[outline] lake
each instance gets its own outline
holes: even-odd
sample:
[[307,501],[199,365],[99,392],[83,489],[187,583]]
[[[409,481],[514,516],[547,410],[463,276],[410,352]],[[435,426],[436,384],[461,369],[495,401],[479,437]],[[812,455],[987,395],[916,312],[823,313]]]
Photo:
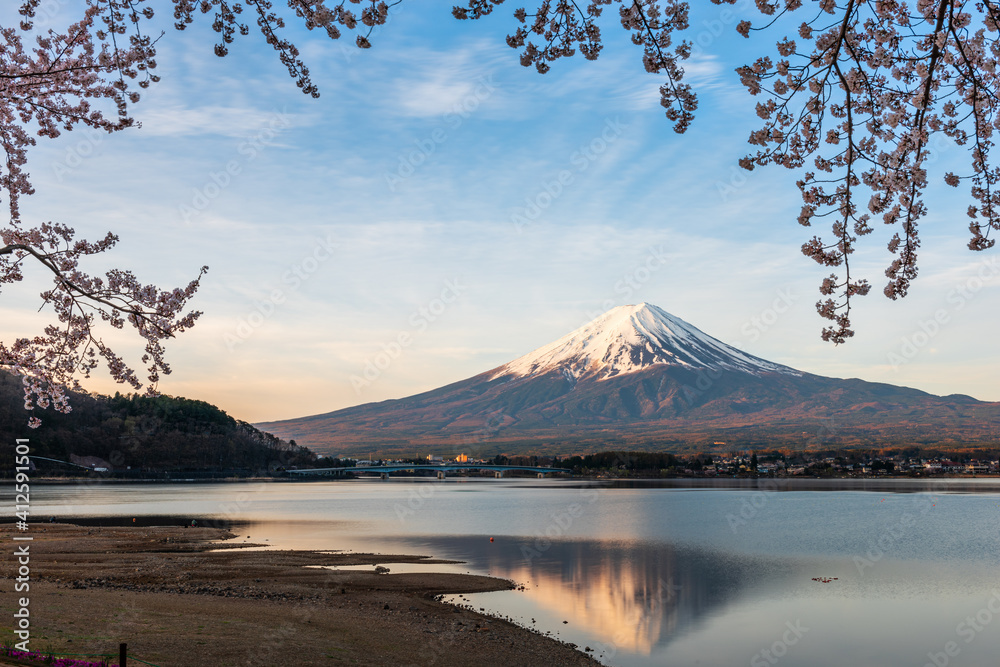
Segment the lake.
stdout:
[[[453,601],[493,613],[591,650],[605,664],[623,666],[679,665],[924,666],[995,664],[1000,650],[1000,499],[994,481],[867,486],[866,490],[803,490],[772,484],[763,489],[593,485],[561,480],[394,479],[299,483],[33,485],[32,519],[88,517],[177,517],[232,521],[239,526],[240,540],[288,548],[422,554],[465,561],[460,566],[386,565],[392,572],[417,569],[483,573],[515,580],[523,590],[452,597]],[[6,488],[0,496],[13,503]]]

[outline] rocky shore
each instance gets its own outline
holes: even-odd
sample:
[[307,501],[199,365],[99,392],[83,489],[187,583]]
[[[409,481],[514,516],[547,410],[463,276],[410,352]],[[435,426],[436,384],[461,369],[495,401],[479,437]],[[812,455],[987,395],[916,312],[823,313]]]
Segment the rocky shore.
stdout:
[[[489,577],[444,573],[391,573],[392,562],[444,563],[415,556],[242,549],[253,544],[224,542],[237,536],[217,528],[146,527],[104,528],[56,524],[32,525],[30,590],[27,594],[8,591],[0,600],[0,640],[11,641],[13,615],[18,596],[30,597],[31,649],[66,653],[113,653],[121,642],[127,642],[130,654],[159,667],[321,665],[595,665],[599,663],[572,647],[501,620],[437,601],[441,594],[493,591],[514,588],[513,582]],[[9,581],[16,577],[16,559],[9,554],[0,559],[0,576]],[[386,565],[390,572],[328,569],[339,565]],[[10,546],[12,526],[0,528],[0,539]]]

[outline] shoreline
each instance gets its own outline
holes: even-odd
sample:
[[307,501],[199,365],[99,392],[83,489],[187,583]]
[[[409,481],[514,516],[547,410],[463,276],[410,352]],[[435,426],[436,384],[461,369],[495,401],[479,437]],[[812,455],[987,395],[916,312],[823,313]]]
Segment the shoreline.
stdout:
[[[852,490],[887,492],[917,492],[931,488],[937,491],[1000,493],[1000,475],[944,475],[929,477],[886,476],[874,477],[812,477],[794,476],[772,477],[684,477],[662,478],[627,477],[549,477],[544,483],[556,482],[567,488],[590,486],[600,486],[612,488],[641,488],[785,490],[805,491]],[[303,478],[278,477],[197,479],[193,478],[164,479],[160,478],[134,479],[82,477],[70,478],[32,478],[32,484],[46,486],[68,486],[84,484],[103,485],[234,484],[259,484],[270,483],[285,484],[348,483],[362,481],[378,481],[389,483],[394,481],[440,483],[438,479],[427,476],[393,476],[386,480],[370,477],[338,478],[319,476]],[[491,476],[458,476],[448,477],[448,481],[497,483]],[[529,477],[505,477],[502,482],[535,484],[537,479]]]
[[[31,573],[30,592],[1,596],[0,638],[6,643],[13,638],[11,623],[18,595],[30,596],[32,649],[58,653],[108,653],[126,641],[133,656],[162,667],[185,667],[193,664],[232,665],[298,665],[361,664],[438,665],[525,664],[599,665],[597,661],[570,646],[507,621],[441,602],[440,595],[515,589],[512,581],[471,574],[435,573],[391,573],[391,563],[456,563],[422,556],[281,550],[243,550],[254,543],[227,543],[237,535],[221,528],[154,526],[101,527],[56,523],[30,525]],[[14,580],[17,560],[9,556],[0,564],[0,574]],[[328,567],[389,564],[389,573]],[[0,525],[0,539],[11,540],[13,527]]]

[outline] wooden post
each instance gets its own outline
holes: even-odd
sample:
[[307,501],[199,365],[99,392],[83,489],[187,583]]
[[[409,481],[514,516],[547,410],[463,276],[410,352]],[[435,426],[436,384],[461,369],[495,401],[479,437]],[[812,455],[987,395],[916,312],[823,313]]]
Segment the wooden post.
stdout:
[[119,650],[119,667],[127,667],[127,643],[120,643]]

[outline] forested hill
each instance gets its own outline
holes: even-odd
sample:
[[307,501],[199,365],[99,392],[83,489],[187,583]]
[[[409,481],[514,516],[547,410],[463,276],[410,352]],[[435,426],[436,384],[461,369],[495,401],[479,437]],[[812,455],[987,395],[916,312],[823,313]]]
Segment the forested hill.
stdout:
[[[33,430],[26,427],[30,413],[24,410],[23,389],[19,378],[0,370],[0,441],[12,447],[16,438],[29,438],[32,454],[94,466],[96,461],[85,457],[93,457],[109,464],[116,471],[127,470],[226,470],[241,469],[253,473],[310,463],[316,458],[309,450],[260,431],[248,423],[236,420],[214,405],[201,401],[165,396],[155,397],[116,394],[112,397],[81,394],[71,394],[72,413],[65,415],[51,409],[35,412],[42,420],[42,427]],[[69,470],[52,463],[54,470]]]

